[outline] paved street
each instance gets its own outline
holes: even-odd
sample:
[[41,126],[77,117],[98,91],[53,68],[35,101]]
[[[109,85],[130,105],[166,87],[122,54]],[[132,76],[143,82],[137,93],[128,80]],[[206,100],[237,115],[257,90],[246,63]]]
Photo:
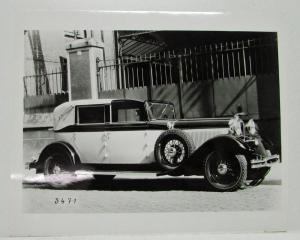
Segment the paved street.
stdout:
[[39,213],[99,213],[104,212],[108,213],[133,212],[168,212],[175,211],[179,212],[200,211],[242,211],[265,210],[275,210],[280,208],[280,199],[282,187],[281,182],[277,176],[279,170],[275,168],[274,172],[259,187],[250,187],[246,189],[233,192],[222,193],[209,191],[201,178],[190,178],[186,179],[182,178],[126,179],[116,179],[112,182],[103,183],[103,181],[88,180],[84,180],[65,189],[56,190],[42,184],[37,185],[30,183],[24,184],[23,195],[24,212]]

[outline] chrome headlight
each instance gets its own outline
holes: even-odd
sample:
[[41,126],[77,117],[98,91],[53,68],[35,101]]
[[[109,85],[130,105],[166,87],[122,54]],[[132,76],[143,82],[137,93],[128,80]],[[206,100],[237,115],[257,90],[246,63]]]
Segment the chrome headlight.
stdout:
[[243,120],[240,119],[238,115],[236,115],[231,119],[230,120],[228,124],[229,124],[229,131],[230,133],[235,135],[240,136],[243,134]]
[[254,121],[253,119],[250,119],[245,126],[246,130],[250,135],[254,135],[257,134],[257,126]]

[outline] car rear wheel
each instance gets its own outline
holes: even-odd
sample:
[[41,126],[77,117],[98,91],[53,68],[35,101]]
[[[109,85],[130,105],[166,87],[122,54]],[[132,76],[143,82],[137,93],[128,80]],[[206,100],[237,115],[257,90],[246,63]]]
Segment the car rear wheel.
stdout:
[[74,173],[74,166],[71,158],[66,152],[62,151],[57,151],[59,152],[53,153],[46,158],[44,164],[44,174],[48,183],[53,187],[57,188],[62,187],[64,187],[70,184],[74,181]]
[[46,160],[45,159],[44,170],[44,174],[47,175],[55,174],[57,175],[59,174],[70,173],[72,169],[72,160],[66,155],[68,154],[60,153],[55,153],[55,154],[48,156]]
[[192,141],[188,135],[184,132],[180,130],[176,129],[171,129],[162,133],[157,140],[155,144],[154,155],[155,153],[155,158],[157,162],[163,169],[167,170],[171,170],[177,167],[185,160],[191,155],[194,150],[194,145]]
[[212,150],[206,157],[204,161],[204,168],[205,178],[208,183],[214,190],[223,191],[234,191],[244,186],[247,176],[247,162],[244,156],[242,155],[228,154],[222,153],[216,150]]

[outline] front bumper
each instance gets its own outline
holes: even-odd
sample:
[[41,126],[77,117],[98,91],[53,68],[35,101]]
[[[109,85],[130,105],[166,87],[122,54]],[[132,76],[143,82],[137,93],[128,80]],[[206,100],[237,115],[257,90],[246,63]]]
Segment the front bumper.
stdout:
[[280,158],[279,155],[275,154],[276,155],[271,155],[263,158],[250,160],[251,168],[255,169],[259,168],[268,167],[274,166],[273,165],[280,162]]

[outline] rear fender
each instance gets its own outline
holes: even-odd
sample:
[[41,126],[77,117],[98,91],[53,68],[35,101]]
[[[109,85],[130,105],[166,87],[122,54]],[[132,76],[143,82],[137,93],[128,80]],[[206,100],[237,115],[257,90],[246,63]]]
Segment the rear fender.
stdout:
[[72,161],[74,165],[80,164],[80,160],[79,156],[73,147],[69,144],[65,142],[59,141],[60,142],[55,142],[48,145],[44,148],[40,154],[38,159],[36,163],[34,164],[36,169],[40,169],[43,168],[44,162],[49,155],[51,155],[51,154],[61,150],[66,151],[67,155],[68,154]]

